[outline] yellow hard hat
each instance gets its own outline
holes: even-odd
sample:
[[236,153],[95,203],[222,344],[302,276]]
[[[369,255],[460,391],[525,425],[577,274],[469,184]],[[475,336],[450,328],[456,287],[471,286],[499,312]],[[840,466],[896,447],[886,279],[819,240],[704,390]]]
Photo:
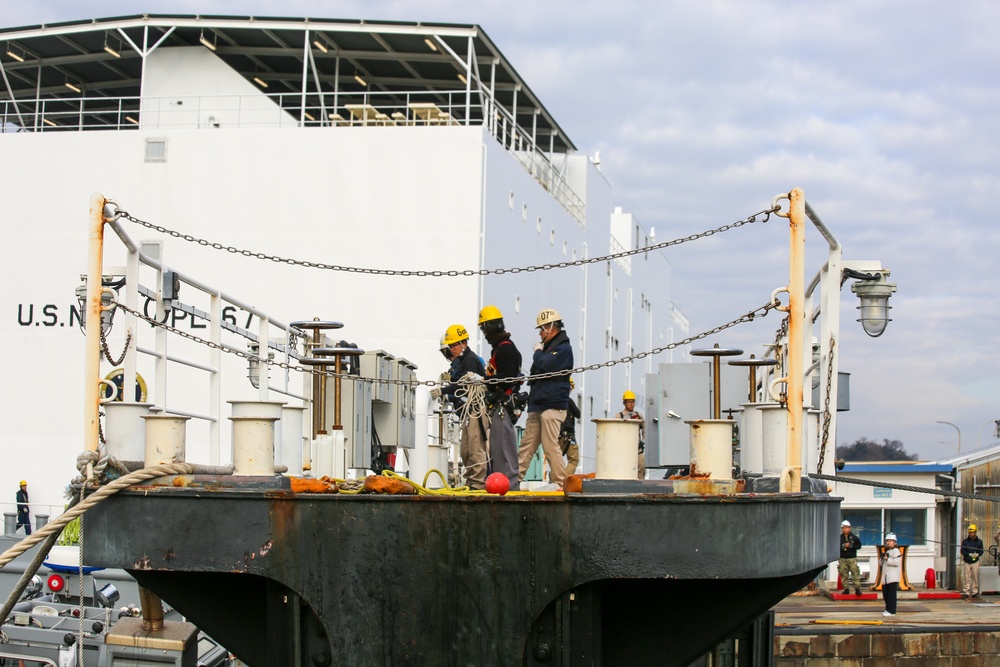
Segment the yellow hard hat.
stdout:
[[457,324],[453,324],[447,329],[443,339],[444,343],[449,346],[464,340],[468,340],[469,336],[467,331],[463,325]]
[[575,386],[574,382],[572,378],[569,378],[569,384],[571,389],[573,389]]
[[974,524],[970,524],[968,528],[968,531],[971,532],[976,532],[977,530],[977,526]]
[[562,319],[558,312],[553,309],[543,309],[538,314],[536,322],[536,328],[559,321]]
[[19,486],[26,486],[27,484],[28,483],[24,480],[21,480],[19,484]]
[[503,318],[501,311],[494,305],[485,306],[480,312],[478,323],[480,325],[487,321],[489,321]]
[[636,400],[635,393],[630,390],[624,392],[622,399],[623,401],[630,400]]

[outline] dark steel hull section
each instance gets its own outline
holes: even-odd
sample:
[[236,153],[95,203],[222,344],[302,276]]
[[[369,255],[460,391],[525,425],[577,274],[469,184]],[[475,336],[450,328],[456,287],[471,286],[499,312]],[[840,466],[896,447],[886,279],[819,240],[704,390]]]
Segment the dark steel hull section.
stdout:
[[123,568],[250,665],[636,665],[686,665],[725,638],[744,629],[781,598],[805,584],[837,556],[838,499],[807,494],[712,496],[568,496],[564,498],[448,498],[293,494],[286,491],[157,487],[121,493],[96,506],[86,516],[86,558],[89,564]]

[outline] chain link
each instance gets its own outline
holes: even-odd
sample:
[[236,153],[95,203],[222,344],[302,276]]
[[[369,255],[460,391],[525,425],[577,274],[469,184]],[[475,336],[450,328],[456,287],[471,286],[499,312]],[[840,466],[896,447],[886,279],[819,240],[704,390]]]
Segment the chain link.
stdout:
[[772,206],[738,221],[696,234],[644,247],[598,257],[523,267],[493,269],[439,270],[398,270],[355,267],[323,263],[271,255],[221,244],[170,229],[138,218],[115,206],[114,219],[123,218],[157,232],[192,243],[246,257],[297,266],[350,273],[390,276],[415,277],[465,277],[528,273],[598,263],[647,253],[707,237],[756,222],[760,216],[764,216],[761,222],[767,223],[772,213],[780,212],[780,206]]
[[107,360],[112,366],[118,366],[123,362],[129,349],[132,339],[132,331],[130,327],[127,332],[127,336],[122,353],[118,359],[114,360],[111,355],[105,335],[104,329],[102,325],[100,333],[100,340],[102,349]]
[[[204,339],[151,318],[138,311],[115,301],[114,304],[128,313],[150,324],[200,344],[249,360],[254,360],[278,368],[329,377],[338,377],[349,380],[391,385],[438,387],[449,383],[443,383],[439,380],[400,380],[376,378],[365,378],[343,373],[339,374],[323,370],[261,357],[229,346]],[[680,347],[710,336],[740,324],[752,321],[758,317],[766,316],[769,311],[780,306],[780,301],[774,300],[754,309],[727,323],[679,341],[630,356],[566,370],[513,378],[485,378],[477,382],[488,384],[495,384],[552,378],[591,371],[628,363]]]
[[817,472],[822,473],[832,416],[830,408],[832,384],[833,363],[835,351],[836,339],[831,336],[829,356],[827,363],[827,367],[826,390],[824,402],[823,423],[819,457],[818,460]]

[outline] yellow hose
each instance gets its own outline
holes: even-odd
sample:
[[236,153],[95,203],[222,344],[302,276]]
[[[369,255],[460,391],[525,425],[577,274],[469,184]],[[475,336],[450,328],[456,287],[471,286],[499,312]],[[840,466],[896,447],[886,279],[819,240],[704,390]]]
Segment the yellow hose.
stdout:
[[[407,482],[414,487],[418,495],[445,496],[491,496],[497,494],[491,494],[484,490],[471,489],[467,486],[457,487],[449,487],[442,472],[436,469],[431,469],[426,472],[422,485],[393,471],[387,470],[382,471],[380,475]],[[363,480],[354,480],[334,479],[342,493],[349,494],[357,494],[363,492]],[[510,496],[560,497],[564,496],[564,491],[512,491],[505,495]],[[432,474],[436,474],[444,485],[442,488],[432,489],[426,486]]]

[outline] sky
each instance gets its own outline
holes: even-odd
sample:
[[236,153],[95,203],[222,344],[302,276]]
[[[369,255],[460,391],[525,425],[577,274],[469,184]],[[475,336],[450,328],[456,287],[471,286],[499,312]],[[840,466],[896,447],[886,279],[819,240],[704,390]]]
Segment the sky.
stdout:
[[[317,2],[304,0],[265,1],[103,0],[53,2],[0,0],[1,23],[6,27],[142,13],[217,14],[472,23],[480,25],[532,88],[581,152],[599,157],[618,204],[662,242],[732,222],[768,207],[774,196],[798,187],[843,247],[846,260],[880,260],[899,289],[890,300],[892,321],[881,338],[868,338],[855,321],[857,300],[846,284],[842,289],[840,370],[851,374],[850,410],[838,416],[838,445],[861,439],[897,440],[922,459],[936,459],[962,453],[997,443],[993,420],[1000,420],[1000,303],[1000,227],[996,223],[1000,187],[1000,4],[986,0],[946,3],[923,0],[846,0],[836,3],[736,0],[598,2],[591,0],[438,0]],[[665,250],[673,268],[674,299],[695,334],[729,321],[766,302],[774,289],[788,284],[788,226],[774,219]],[[722,333],[695,346],[737,347],[761,357],[780,320],[773,315]],[[807,232],[807,283],[825,260],[826,243],[812,227]]]

